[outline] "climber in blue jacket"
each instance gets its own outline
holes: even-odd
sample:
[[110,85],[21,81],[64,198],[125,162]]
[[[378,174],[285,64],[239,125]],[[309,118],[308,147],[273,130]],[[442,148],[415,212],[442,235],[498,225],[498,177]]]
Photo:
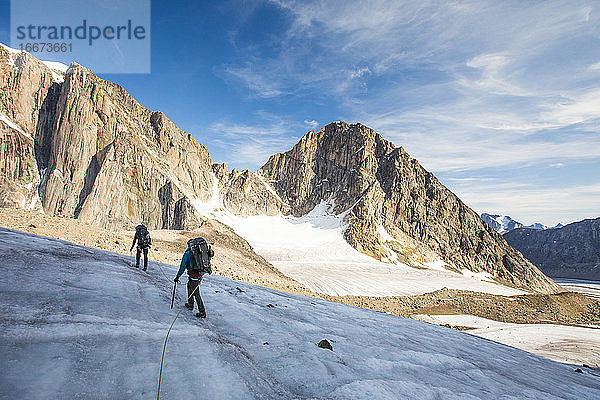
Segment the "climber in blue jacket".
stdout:
[[188,299],[184,306],[191,310],[194,310],[194,297],[198,306],[198,312],[195,317],[202,318],[206,318],[206,312],[200,293],[200,283],[205,273],[212,273],[210,259],[214,256],[214,252],[211,247],[203,238],[197,238],[188,241],[188,247],[184,253],[181,261],[179,270],[174,280],[175,282],[179,282],[179,278],[187,269],[188,278],[187,287],[188,295]]

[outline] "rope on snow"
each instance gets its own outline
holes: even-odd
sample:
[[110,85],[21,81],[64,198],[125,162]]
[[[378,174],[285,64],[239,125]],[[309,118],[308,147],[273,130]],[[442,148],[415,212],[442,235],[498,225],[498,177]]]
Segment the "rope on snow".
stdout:
[[[171,324],[168,331],[164,342],[162,354],[161,361],[159,376],[159,380],[157,394],[157,400],[161,399],[160,398],[160,391],[162,375],[163,366],[164,358],[166,351],[167,341],[172,328],[178,317],[185,306],[185,303],[180,309]],[[197,286],[187,298],[186,303],[192,297],[196,290],[199,290],[200,284],[199,282]]]

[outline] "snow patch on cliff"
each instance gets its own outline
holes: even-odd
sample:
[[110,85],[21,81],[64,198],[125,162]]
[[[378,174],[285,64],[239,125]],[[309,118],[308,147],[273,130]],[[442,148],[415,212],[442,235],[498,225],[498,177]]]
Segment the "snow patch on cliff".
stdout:
[[33,137],[29,134],[25,132],[15,123],[11,120],[5,115],[1,113],[0,114],[0,121],[4,122],[7,125],[11,128],[15,130],[27,138],[33,141]]
[[63,63],[52,61],[40,61],[47,67],[48,67],[52,74],[54,82],[60,83],[64,82],[64,78],[65,74],[69,67]]

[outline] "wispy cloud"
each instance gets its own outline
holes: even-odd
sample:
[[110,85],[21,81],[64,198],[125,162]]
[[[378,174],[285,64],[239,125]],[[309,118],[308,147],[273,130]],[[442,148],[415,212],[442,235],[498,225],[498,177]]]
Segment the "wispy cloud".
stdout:
[[[422,112],[409,112],[397,115],[367,116],[363,119],[367,125],[371,126],[398,145],[402,145],[414,157],[418,159],[428,168],[437,172],[456,170],[474,170],[485,168],[531,165],[552,160],[592,160],[600,158],[600,134],[555,129],[559,125],[538,123],[516,126],[521,122],[508,117],[503,122],[493,115],[486,121],[484,115],[472,116],[458,111],[456,115],[435,114],[434,110]],[[468,129],[467,124],[479,125],[477,129]],[[506,128],[502,129],[500,123],[508,124]],[[490,127],[483,127],[487,122]]]
[[598,119],[600,118],[600,87],[564,96],[563,101],[553,104],[549,104],[544,106],[550,110],[541,114],[539,118],[553,123],[557,126],[568,126]]
[[290,123],[288,119],[263,112],[258,112],[255,116],[256,124],[241,124],[225,120],[214,122],[209,127],[210,136],[206,144],[216,161],[227,161],[233,168],[248,168],[252,170],[256,170],[265,163],[270,155],[280,152],[293,146],[299,138],[298,132],[302,132],[305,128],[300,124]]
[[599,71],[600,69],[600,61],[590,65],[588,68],[591,71]]
[[305,123],[306,127],[312,130],[313,130],[319,127],[319,123],[315,120],[304,120],[304,125]]
[[600,209],[595,205],[600,204],[600,184],[584,185],[571,185],[553,188],[540,188],[533,185],[492,184],[480,182],[481,184],[467,188],[456,188],[455,190],[465,202],[479,212],[492,212],[510,216],[525,224],[539,222],[552,226],[560,222],[564,224],[588,218],[600,217]]
[[258,97],[269,98],[279,96],[285,93],[281,88],[281,86],[277,80],[269,80],[264,71],[256,70],[256,68],[261,68],[250,62],[246,62],[244,65],[235,67],[233,66],[227,66],[224,70],[228,75],[231,78],[241,81],[249,89],[251,94]]
[[[520,184],[514,176],[523,165],[566,170],[574,163],[590,163],[600,158],[600,60],[600,43],[597,39],[599,6],[595,1],[572,2],[558,1],[533,2],[478,0],[459,2],[377,0],[361,1],[317,0],[313,1],[274,0],[266,2],[281,11],[291,21],[280,33],[280,46],[266,57],[252,44],[245,48],[247,62],[224,65],[225,75],[244,87],[251,96],[284,102],[318,102],[337,112],[335,117],[365,123],[407,150],[433,172],[444,174],[484,171],[503,171],[507,185],[503,190],[515,197],[509,186]],[[590,210],[594,196],[577,186],[572,196],[581,196],[570,203],[573,208]],[[514,198],[492,190],[507,204],[515,204]],[[598,181],[591,172],[584,172],[590,188]],[[541,194],[550,198],[554,192],[538,186]],[[534,204],[536,185],[527,190]],[[558,212],[549,201],[538,205]],[[502,203],[488,198],[490,206],[502,207]],[[308,119],[301,128],[312,127]],[[567,207],[570,201],[563,201],[559,207]],[[466,195],[477,193],[464,188]]]

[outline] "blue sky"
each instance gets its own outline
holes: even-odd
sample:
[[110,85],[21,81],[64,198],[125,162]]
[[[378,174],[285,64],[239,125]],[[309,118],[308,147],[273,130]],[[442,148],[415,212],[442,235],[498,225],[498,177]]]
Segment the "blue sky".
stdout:
[[[364,123],[406,150],[476,211],[508,214],[522,222],[565,223],[600,215],[600,6],[594,1],[454,1],[450,2],[408,1],[278,1],[152,2],[152,74],[142,75],[100,75],[121,85],[146,107],[160,111],[207,146],[214,160],[227,162],[231,167],[257,170],[272,153],[287,151],[307,131],[337,120]],[[0,41],[9,43],[9,4],[2,1]]]

